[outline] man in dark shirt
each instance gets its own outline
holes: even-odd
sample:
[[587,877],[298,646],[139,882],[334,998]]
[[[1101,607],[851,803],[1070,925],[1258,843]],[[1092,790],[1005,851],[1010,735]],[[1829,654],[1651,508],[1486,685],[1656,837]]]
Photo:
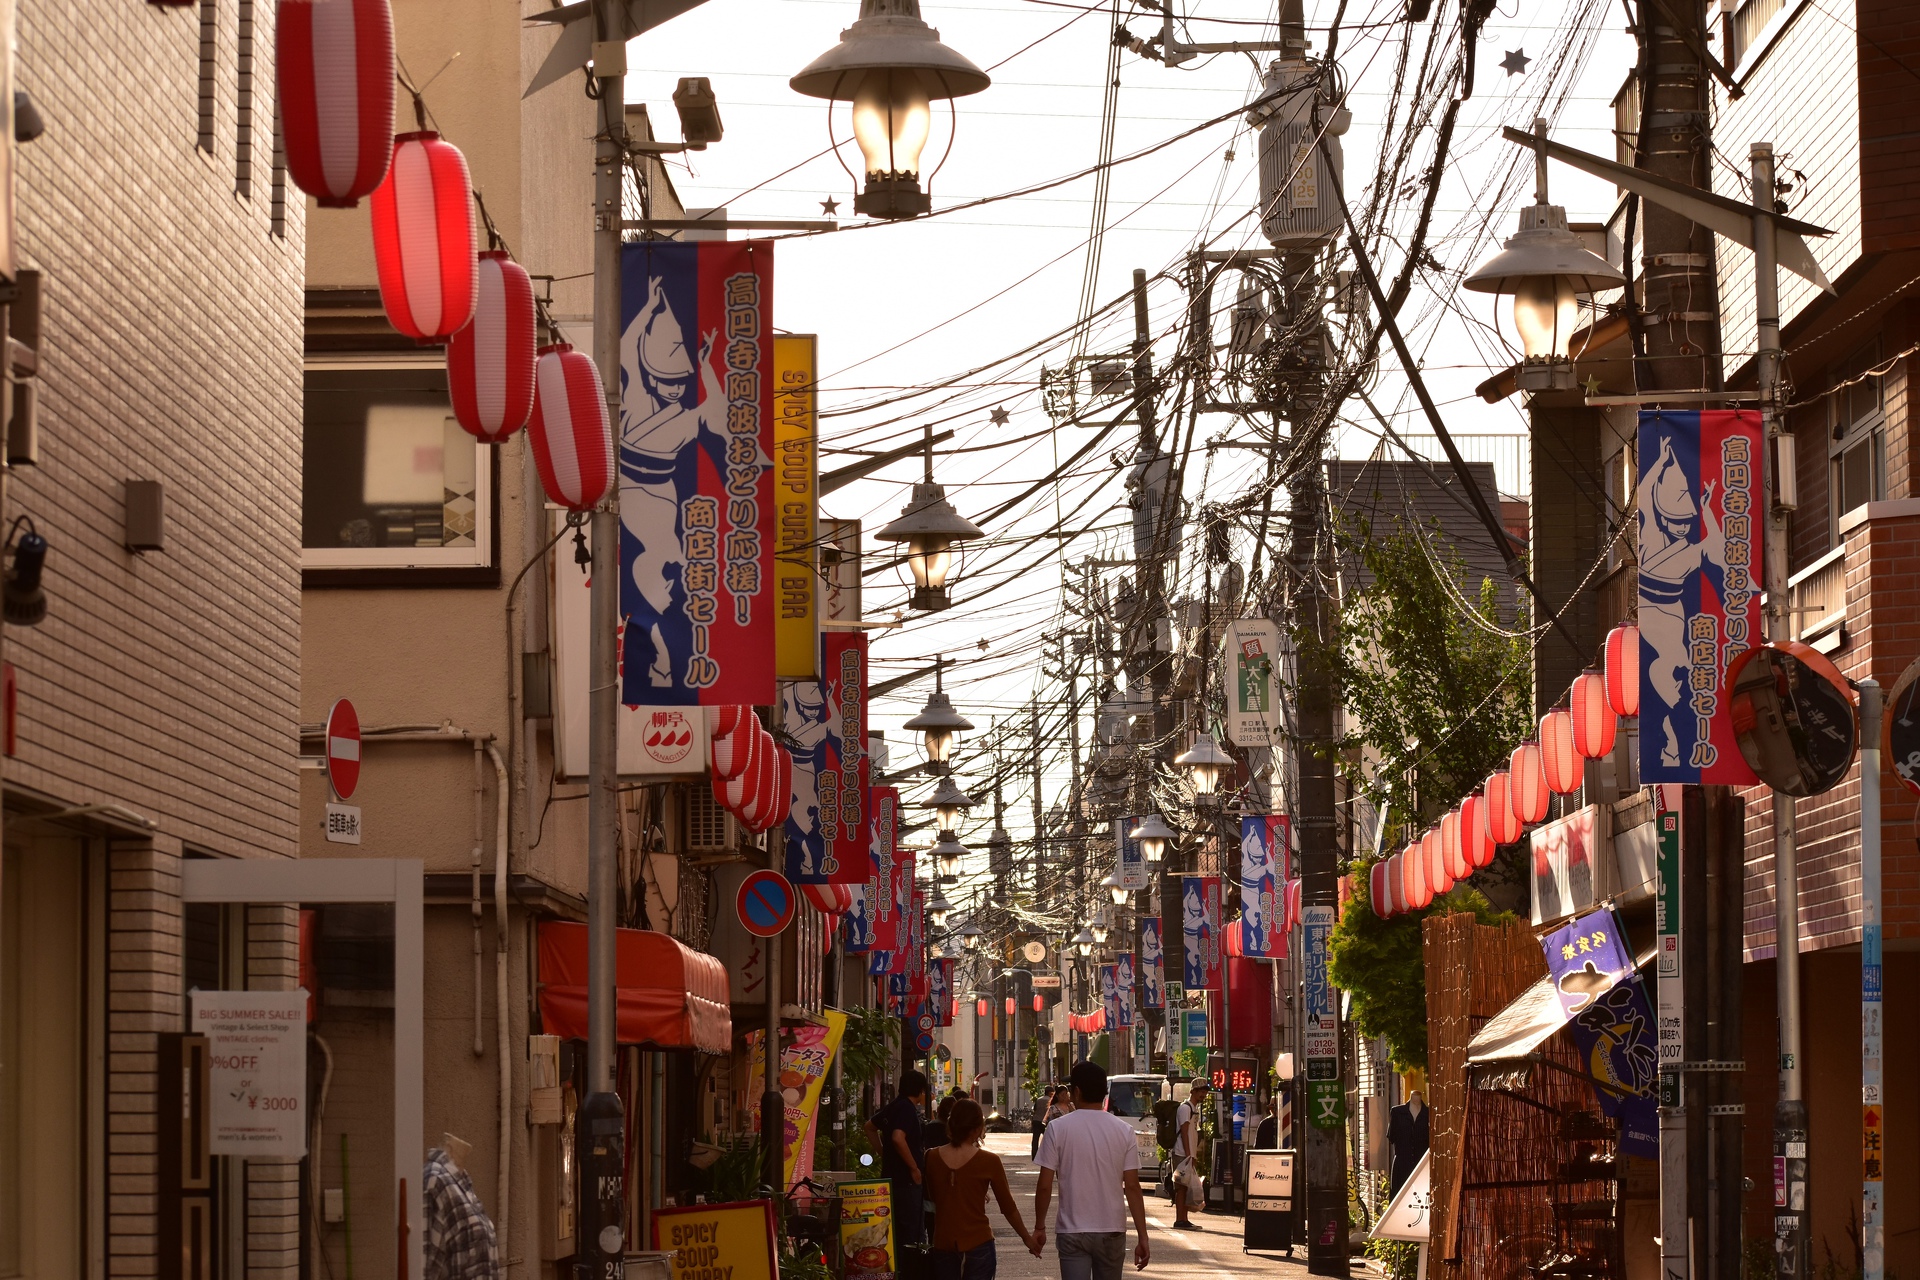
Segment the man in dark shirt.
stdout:
[[921,1114],[928,1095],[928,1082],[924,1074],[914,1069],[902,1074],[895,1099],[876,1111],[864,1128],[870,1145],[880,1153],[882,1168],[891,1183],[892,1214],[896,1249],[924,1242],[923,1140]]

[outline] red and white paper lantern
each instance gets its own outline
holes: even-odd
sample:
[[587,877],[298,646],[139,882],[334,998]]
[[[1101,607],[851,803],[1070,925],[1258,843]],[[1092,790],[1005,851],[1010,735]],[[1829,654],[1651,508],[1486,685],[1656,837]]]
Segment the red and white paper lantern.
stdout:
[[1603,757],[1613,750],[1616,738],[1617,718],[1609,704],[1603,674],[1590,668],[1576,679],[1571,690],[1569,711],[1575,748],[1582,757],[1593,759]]
[[754,721],[751,727],[740,721],[731,731],[710,739],[710,764],[717,779],[728,780],[737,778],[754,764],[754,755],[759,745],[758,722]]
[[1465,858],[1462,830],[1462,810],[1456,808],[1443,817],[1441,824],[1441,836],[1444,859],[1448,877],[1455,882],[1465,879],[1470,873],[1470,868]]
[[463,153],[431,131],[401,134],[394,139],[393,159],[386,178],[373,192],[371,206],[373,239],[379,287],[385,312],[396,329],[421,343],[442,343],[472,319],[477,291],[477,265],[470,179]]
[[395,108],[394,44],[389,0],[279,0],[275,17],[276,76],[287,171],[297,188],[314,197],[321,207],[352,207],[382,184],[392,155]]
[[1499,770],[1489,775],[1485,784],[1485,806],[1483,811],[1486,830],[1496,846],[1511,843],[1519,838],[1524,825],[1513,810],[1511,776],[1508,770]]
[[1386,894],[1386,877],[1387,861],[1373,863],[1369,870],[1369,894],[1371,903],[1376,916],[1384,919],[1393,915],[1391,903]]
[[1641,642],[1638,626],[1629,624],[1615,627],[1606,637],[1604,666],[1608,704],[1615,714],[1621,716],[1638,716],[1640,701]]
[[537,326],[533,292],[528,274],[505,251],[492,250],[479,254],[477,300],[471,321],[448,339],[447,366],[450,396],[456,419],[464,429],[484,443],[500,443],[525,426],[532,413],[537,352]]
[[1497,851],[1487,818],[1488,797],[1484,790],[1474,792],[1463,801],[1460,812],[1460,833],[1465,861],[1472,870],[1483,869],[1491,864]]
[[1416,910],[1423,910],[1429,906],[1435,894],[1429,874],[1431,862],[1423,839],[1410,846],[1408,853],[1412,868],[1410,880],[1410,905]]
[[1555,794],[1570,794],[1579,789],[1583,781],[1583,762],[1575,746],[1571,714],[1564,708],[1555,708],[1546,713],[1540,720],[1539,746],[1547,785]]
[[1438,823],[1422,837],[1427,865],[1427,881],[1433,897],[1443,895],[1451,889],[1453,882],[1448,863],[1442,827]]
[[849,909],[852,903],[852,885],[803,883],[798,887],[803,897],[818,911],[831,920]]
[[1512,812],[1522,826],[1534,824],[1544,820],[1549,810],[1550,797],[1539,743],[1530,741],[1513,750],[1509,767],[1509,801]]
[[536,395],[530,433],[535,462],[548,498],[574,512],[590,511],[606,496],[613,479],[613,457],[603,387],[592,360],[566,343],[542,348],[536,372]]
[[1419,864],[1420,860],[1418,840],[1410,843],[1396,858],[1399,865],[1399,890],[1403,910],[1413,910],[1418,899]]

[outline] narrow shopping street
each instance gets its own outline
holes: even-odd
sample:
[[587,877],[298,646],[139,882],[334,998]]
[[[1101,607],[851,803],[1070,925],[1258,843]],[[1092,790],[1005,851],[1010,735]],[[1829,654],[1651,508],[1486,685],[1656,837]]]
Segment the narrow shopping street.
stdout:
[[[1152,1258],[1147,1272],[1157,1280],[1195,1280],[1222,1275],[1254,1275],[1292,1280],[1306,1275],[1304,1247],[1291,1260],[1278,1253],[1247,1254],[1241,1250],[1241,1218],[1223,1214],[1200,1215],[1201,1232],[1172,1231],[1173,1207],[1164,1196],[1148,1193],[1147,1203]],[[998,1255],[998,1280],[1054,1280],[1060,1274],[1051,1236],[1043,1258],[1036,1258],[1024,1248],[1010,1226],[990,1206],[989,1217],[995,1224]],[[984,1145],[1002,1158],[1008,1171],[1010,1185],[1024,1215],[1030,1216],[1038,1170],[1028,1155],[1030,1144],[1028,1134],[988,1134]]]

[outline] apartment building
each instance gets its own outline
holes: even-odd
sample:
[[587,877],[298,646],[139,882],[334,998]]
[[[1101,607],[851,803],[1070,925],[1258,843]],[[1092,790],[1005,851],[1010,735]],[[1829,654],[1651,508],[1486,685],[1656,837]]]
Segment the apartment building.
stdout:
[[[159,1047],[185,1027],[189,987],[293,988],[297,979],[294,916],[286,906],[224,908],[181,902],[182,869],[195,859],[288,860],[298,853],[300,337],[304,216],[275,153],[272,4],[256,0],[178,6],[130,0],[29,0],[0,7],[0,47],[45,131],[10,152],[19,279],[10,299],[13,336],[37,351],[37,451],[16,440],[2,515],[47,538],[45,621],[6,629],[4,876],[0,880],[0,1277],[156,1275],[160,1233]],[[229,1276],[241,1248],[251,1276],[295,1275],[298,1168],[286,1160],[216,1160],[218,1248]]]

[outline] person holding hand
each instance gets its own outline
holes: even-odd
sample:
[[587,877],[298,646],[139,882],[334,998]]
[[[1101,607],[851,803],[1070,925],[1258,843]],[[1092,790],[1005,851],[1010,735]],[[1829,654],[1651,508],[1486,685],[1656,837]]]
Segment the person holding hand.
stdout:
[[1036,1223],[1029,1247],[1037,1257],[1044,1247],[1046,1217],[1056,1176],[1060,1183],[1057,1241],[1061,1280],[1120,1280],[1124,1264],[1127,1219],[1129,1211],[1138,1237],[1133,1257],[1138,1270],[1150,1264],[1150,1248],[1135,1136],[1131,1124],[1104,1109],[1108,1090],[1106,1070],[1084,1060],[1073,1067],[1069,1079],[1074,1110],[1047,1125],[1036,1162],[1040,1170],[1035,1196]]
[[1011,1194],[1004,1165],[998,1156],[981,1147],[987,1121],[979,1103],[967,1097],[955,1100],[947,1119],[947,1143],[927,1150],[924,1185],[935,1209],[931,1259],[932,1280],[994,1280],[998,1265],[992,1228],[985,1214],[985,1198],[990,1188],[1001,1212],[1030,1250],[1039,1251]]

